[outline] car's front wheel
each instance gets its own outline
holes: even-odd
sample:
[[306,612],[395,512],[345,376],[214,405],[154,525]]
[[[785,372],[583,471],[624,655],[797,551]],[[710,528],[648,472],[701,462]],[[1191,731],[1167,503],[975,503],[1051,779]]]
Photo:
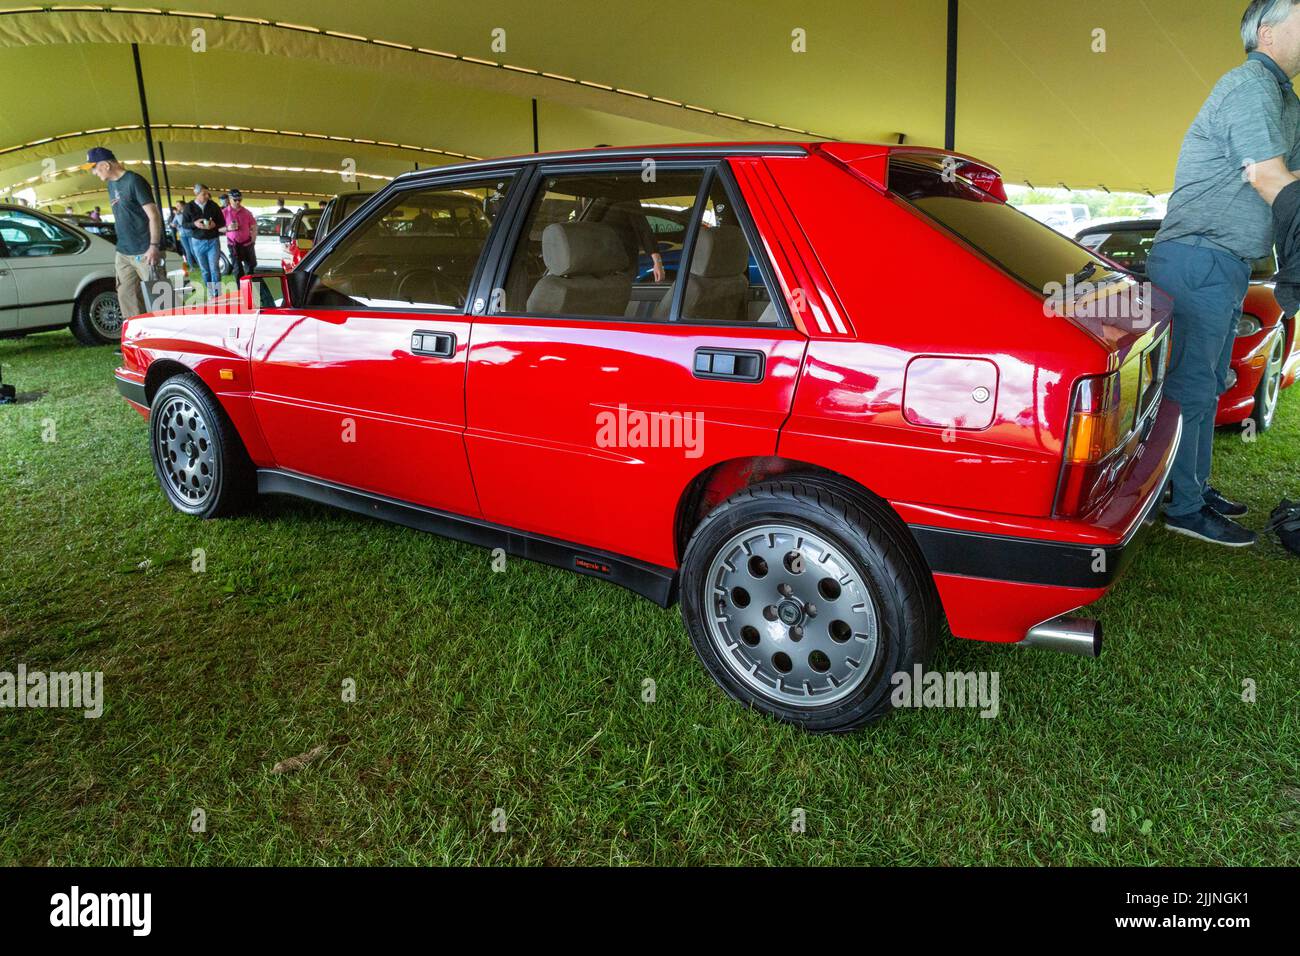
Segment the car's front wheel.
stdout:
[[257,491],[255,470],[231,421],[197,376],[184,374],[166,380],[159,388],[151,401],[150,421],[151,454],[158,480],[171,504],[181,512],[201,518],[215,518],[237,513],[249,506]]
[[695,531],[686,550],[682,570],[682,614],[695,650],[711,675],[728,694],[743,703],[814,732],[848,731],[881,717],[891,709],[892,675],[924,662],[940,630],[939,609],[932,579],[903,528],[878,501],[833,486],[816,477],[800,477],[745,488],[711,513]]
[[115,286],[110,280],[90,285],[77,299],[70,328],[75,338],[84,345],[95,346],[120,343],[123,318]]
[[1273,424],[1279,400],[1286,357],[1286,335],[1282,334],[1276,337],[1254,398],[1254,409],[1251,414],[1257,431],[1264,431],[1270,428]]

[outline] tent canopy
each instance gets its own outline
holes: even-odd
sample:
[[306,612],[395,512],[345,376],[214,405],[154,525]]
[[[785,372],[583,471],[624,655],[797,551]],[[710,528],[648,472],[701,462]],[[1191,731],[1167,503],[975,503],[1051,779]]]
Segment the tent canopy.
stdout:
[[[581,147],[700,140],[836,139],[943,146],[947,100],[949,0],[829,0],[820,4],[754,3],[738,6],[666,0],[653,4],[568,0],[561,6],[519,2],[458,5],[400,0],[368,5],[342,0],[198,0],[186,11],[137,7],[0,8],[0,57],[7,88],[0,114],[0,198],[30,187],[42,202],[91,206],[103,201],[102,184],[75,168],[91,145],[109,145],[125,160],[142,164],[147,155],[131,44],[138,44],[154,139],[163,145],[175,199],[197,180],[250,193],[306,199],[376,186],[405,170],[475,157],[533,151]],[[1237,28],[1245,0],[1084,0],[1051,8],[1034,0],[958,0],[954,147],[1000,167],[1008,182],[1161,192],[1170,189],[1180,139],[1214,81],[1243,58]]]

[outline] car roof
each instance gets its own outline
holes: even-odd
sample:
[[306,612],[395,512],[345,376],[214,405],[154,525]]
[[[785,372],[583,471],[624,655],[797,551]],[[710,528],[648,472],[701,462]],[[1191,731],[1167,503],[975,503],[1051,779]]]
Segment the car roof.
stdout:
[[667,158],[723,158],[733,156],[783,156],[794,157],[808,155],[808,144],[795,142],[723,142],[725,143],[666,144],[625,147],[596,147],[577,150],[524,154],[430,167],[401,174],[395,181],[405,181],[460,171],[490,170],[498,167],[589,159],[612,161],[644,158],[649,156]]
[[1076,238],[1088,235],[1128,231],[1145,231],[1158,230],[1163,223],[1163,219],[1141,219],[1137,220],[1123,220],[1090,226],[1081,230],[1076,234]]

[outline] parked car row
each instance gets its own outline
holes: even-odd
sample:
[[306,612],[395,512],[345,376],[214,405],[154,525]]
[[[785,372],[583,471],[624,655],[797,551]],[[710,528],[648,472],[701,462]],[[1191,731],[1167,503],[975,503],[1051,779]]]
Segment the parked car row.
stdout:
[[[1272,425],[1282,390],[1294,384],[1300,365],[1300,345],[1297,341],[1295,316],[1285,317],[1275,298],[1273,278],[1277,271],[1276,259],[1272,255],[1255,263],[1249,289],[1243,302],[1243,316],[1238,322],[1227,391],[1220,397],[1216,425],[1238,424],[1250,418],[1258,430],[1266,430]],[[1147,257],[1162,220],[1148,219],[1117,222],[1086,228],[1077,234],[1078,241],[1119,267],[1146,281]]]
[[[891,675],[925,663],[945,620],[958,637],[1099,654],[1101,625],[1071,616],[1113,586],[1159,506],[1182,424],[1177,406],[1163,399],[1170,321],[1086,320],[1044,308],[1047,284],[1087,271],[1121,315],[1141,315],[1142,284],[1104,258],[1008,207],[996,170],[953,153],[903,146],[756,143],[586,151],[477,162],[405,174],[327,231],[284,276],[243,280],[234,317],[185,308],[129,320],[123,328],[119,391],[149,421],[150,451],[163,494],[181,512],[210,519],[239,511],[261,494],[291,494],[492,547],[620,584],[667,607],[680,598],[684,623],[704,667],[727,693],[748,705],[815,731],[847,730],[890,709]],[[626,213],[637,209],[683,226],[675,276],[646,276]],[[961,298],[936,311],[918,291],[934,287],[936,267]],[[647,155],[658,164],[652,183],[641,176]]]

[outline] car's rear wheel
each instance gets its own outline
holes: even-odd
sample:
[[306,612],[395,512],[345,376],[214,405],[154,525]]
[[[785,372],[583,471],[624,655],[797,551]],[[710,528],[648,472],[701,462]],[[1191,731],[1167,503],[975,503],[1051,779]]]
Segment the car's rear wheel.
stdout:
[[1270,428],[1274,421],[1279,400],[1286,357],[1286,335],[1278,335],[1269,353],[1269,357],[1254,398],[1254,409],[1251,414],[1257,431],[1264,431]]
[[92,284],[77,299],[70,328],[75,338],[84,345],[95,346],[120,343],[123,318],[114,282],[105,281]]
[[696,529],[687,548],[682,567],[682,614],[695,650],[709,672],[728,694],[745,704],[814,732],[850,731],[890,711],[891,676],[924,661],[939,632],[939,611],[932,580],[904,530],[882,504],[814,478],[797,478],[745,488],[715,510]]
[[203,518],[221,517],[242,511],[250,504],[256,493],[255,470],[233,425],[223,410],[195,375],[183,374],[167,380],[158,389],[151,403],[150,421],[151,455],[158,480],[171,504],[181,512]]

